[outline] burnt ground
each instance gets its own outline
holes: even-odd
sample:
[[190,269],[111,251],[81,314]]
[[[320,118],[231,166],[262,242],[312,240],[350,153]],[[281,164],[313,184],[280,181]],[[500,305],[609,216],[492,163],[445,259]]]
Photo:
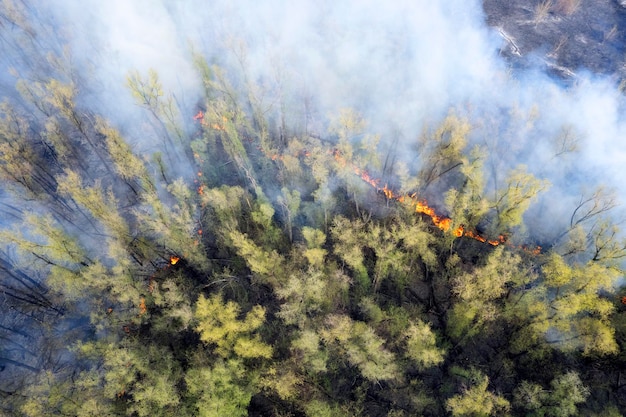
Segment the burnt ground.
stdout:
[[527,67],[538,63],[554,76],[566,80],[575,80],[578,72],[585,70],[598,74],[614,76],[621,87],[622,91],[626,91],[626,0],[482,0],[488,24],[497,29],[505,42],[501,51],[515,67]]

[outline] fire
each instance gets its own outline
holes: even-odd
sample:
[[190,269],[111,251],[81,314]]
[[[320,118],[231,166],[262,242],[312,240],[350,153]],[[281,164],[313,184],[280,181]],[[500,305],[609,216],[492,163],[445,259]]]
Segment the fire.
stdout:
[[[464,226],[460,225],[453,230],[450,231],[453,221],[451,218],[439,215],[425,200],[419,200],[415,194],[409,195],[402,195],[395,193],[387,184],[380,186],[380,180],[370,176],[368,172],[347,161],[338,148],[331,151],[336,162],[342,167],[350,166],[353,172],[378,192],[380,192],[389,200],[393,200],[403,203],[407,203],[414,206],[415,212],[430,217],[434,225],[441,230],[445,232],[451,232],[456,237],[468,237],[481,242],[496,246],[506,242],[506,237],[501,235],[498,239],[488,239],[470,230],[466,230]],[[225,130],[224,127],[227,121],[227,117],[222,117],[224,124],[222,125],[215,123],[210,124],[204,121],[204,112],[200,111],[193,118],[194,120],[199,121],[201,125],[210,127],[216,130]],[[265,155],[273,161],[283,160],[283,155],[277,153]],[[308,157],[311,153],[305,149],[302,153],[298,153],[297,157],[301,156]],[[171,264],[173,265],[178,262],[178,258],[172,257]],[[203,194],[202,185],[198,190],[199,194]],[[202,229],[197,231],[198,235],[202,235]],[[203,174],[199,171],[198,175],[199,177]],[[541,248],[539,248],[535,251],[540,252]]]
[[145,298],[143,297],[141,297],[139,306],[140,312],[140,316],[146,313],[147,311],[147,307],[145,302]]
[[200,110],[193,118],[194,121],[199,121],[199,123],[203,126],[208,126],[212,128],[212,129],[224,131],[225,130],[225,123],[228,119],[224,116],[223,115],[222,119],[224,123],[223,125],[221,125],[217,123],[209,123],[204,120],[204,113]]
[[170,264],[172,265],[176,265],[180,260],[180,258],[176,256],[171,256],[170,259]]
[[[416,194],[406,195],[397,194],[385,184],[384,186],[380,187],[380,180],[372,177],[365,171],[354,165],[351,165],[352,171],[365,182],[374,188],[377,192],[381,192],[388,200],[395,200],[401,203],[408,203],[414,206],[415,212],[430,217],[434,225],[441,230],[445,232],[450,231],[453,222],[451,218],[439,215],[434,208],[430,207],[426,201],[417,199]],[[451,231],[454,236],[459,237],[465,236],[493,246],[500,245],[506,241],[505,237],[501,236],[496,240],[490,240],[470,230],[466,230],[462,224]],[[334,149],[332,152],[335,160],[341,167],[345,167],[349,165],[347,161],[338,149]]]

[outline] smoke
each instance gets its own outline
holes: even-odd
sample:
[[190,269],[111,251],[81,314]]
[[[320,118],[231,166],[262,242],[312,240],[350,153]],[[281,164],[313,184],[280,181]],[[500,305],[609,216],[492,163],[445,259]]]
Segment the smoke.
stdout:
[[[310,133],[326,135],[327,121],[342,108],[355,108],[368,122],[368,130],[381,135],[383,146],[396,146],[396,152],[418,166],[420,156],[413,154],[414,143],[426,124],[436,123],[452,109],[472,122],[471,141],[491,152],[487,165],[492,190],[515,166],[523,164],[536,176],[549,179],[552,188],[531,214],[566,219],[583,192],[601,184],[616,189],[619,196],[626,195],[625,173],[626,146],[621,139],[625,134],[624,99],[612,79],[580,71],[569,85],[550,76],[540,66],[512,70],[500,53],[505,43],[496,30],[487,26],[480,1],[345,1],[292,2],[284,1],[180,1],[174,2],[147,0],[130,1],[35,2],[39,18],[56,28],[61,43],[69,44],[74,64],[82,71],[90,93],[82,99],[99,109],[130,138],[139,153],[154,151],[157,146],[138,122],[143,116],[126,89],[126,77],[132,69],[144,74],[151,68],[157,71],[166,91],[173,92],[189,124],[201,89],[191,61],[191,51],[199,52],[228,71],[234,84],[252,83],[265,104],[295,126],[306,126]],[[530,225],[545,235],[547,222],[534,220]]]

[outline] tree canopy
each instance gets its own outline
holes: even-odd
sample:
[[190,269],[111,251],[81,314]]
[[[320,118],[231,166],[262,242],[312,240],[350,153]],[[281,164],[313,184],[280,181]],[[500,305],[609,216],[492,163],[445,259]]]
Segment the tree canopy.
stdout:
[[625,415],[626,391],[622,376],[625,364],[626,298],[617,286],[626,249],[618,224],[609,215],[617,203],[603,188],[583,196],[552,245],[541,249],[524,228],[525,214],[540,193],[549,193],[549,182],[520,165],[493,178],[485,168],[489,150],[470,141],[471,121],[453,109],[412,144],[419,163],[403,160],[388,168],[379,136],[356,109],[342,109],[320,122],[328,126],[322,136],[309,134],[304,123],[277,123],[277,112],[263,100],[261,87],[243,73],[232,73],[195,52],[196,74],[203,84],[202,98],[191,113],[161,84],[157,70],[127,74],[128,93],[144,111],[146,130],[158,145],[153,152],[140,152],[118,127],[84,99],[82,80],[46,63],[44,72],[18,74],[15,96],[8,96],[0,108],[0,175],[3,181],[0,244],[0,414],[20,416],[368,416],[522,416]]

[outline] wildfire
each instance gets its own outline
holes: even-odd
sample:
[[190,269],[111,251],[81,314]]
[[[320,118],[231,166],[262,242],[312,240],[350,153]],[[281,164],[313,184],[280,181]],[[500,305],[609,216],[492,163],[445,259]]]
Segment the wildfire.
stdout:
[[180,260],[180,258],[175,256],[171,256],[170,259],[170,264],[172,265],[176,265]]
[[209,123],[205,121],[204,117],[204,113],[200,110],[193,118],[194,121],[198,121],[202,126],[208,126],[213,129],[223,131],[225,130],[225,124],[227,120],[227,119],[224,115],[222,118],[224,124],[221,125],[217,123]]
[[[380,187],[380,180],[372,177],[365,171],[354,165],[351,165],[353,172],[377,191],[383,193],[388,200],[395,200],[401,203],[408,203],[414,206],[415,212],[430,217],[434,225],[441,230],[445,232],[449,232],[453,222],[451,218],[437,214],[434,208],[430,207],[425,200],[419,200],[415,194],[407,195],[401,195],[396,193],[386,185]],[[493,246],[500,245],[506,241],[505,236],[501,235],[498,239],[490,240],[470,230],[466,230],[462,224],[452,231],[455,237],[460,237],[465,236]],[[343,156],[339,150],[335,149],[333,153],[334,158],[340,166],[345,167],[349,165],[347,160]]]
[[144,297],[141,297],[139,306],[140,312],[139,314],[140,316],[146,313],[147,312],[147,308]]
[[[380,180],[370,176],[368,172],[351,163],[350,164],[337,148],[331,151],[336,162],[343,167],[350,166],[354,173],[378,192],[380,192],[389,200],[395,200],[401,203],[408,203],[415,207],[415,212],[430,217],[434,225],[441,230],[445,232],[449,232],[453,222],[451,218],[437,214],[434,208],[430,207],[425,200],[419,200],[415,194],[409,195],[402,195],[395,193],[387,184],[380,186]],[[468,237],[475,240],[495,246],[499,245],[506,242],[506,237],[502,235],[495,239],[488,239],[470,230],[466,230],[463,225],[460,225],[450,232],[457,237]],[[220,125],[216,123],[210,124],[204,121],[204,112],[200,111],[192,118],[196,121],[199,121],[201,125],[210,127],[217,130],[225,130],[226,117],[222,117],[225,125]],[[277,153],[265,155],[273,161],[279,160],[283,160],[283,155]],[[311,153],[304,149],[301,155],[308,157]],[[178,261],[178,258],[172,257],[171,262],[172,266]],[[199,194],[203,194],[202,185],[198,190]],[[203,230],[199,229],[197,233],[201,235]],[[537,248],[536,252],[540,252],[541,248]],[[202,175],[199,171],[198,176]]]

